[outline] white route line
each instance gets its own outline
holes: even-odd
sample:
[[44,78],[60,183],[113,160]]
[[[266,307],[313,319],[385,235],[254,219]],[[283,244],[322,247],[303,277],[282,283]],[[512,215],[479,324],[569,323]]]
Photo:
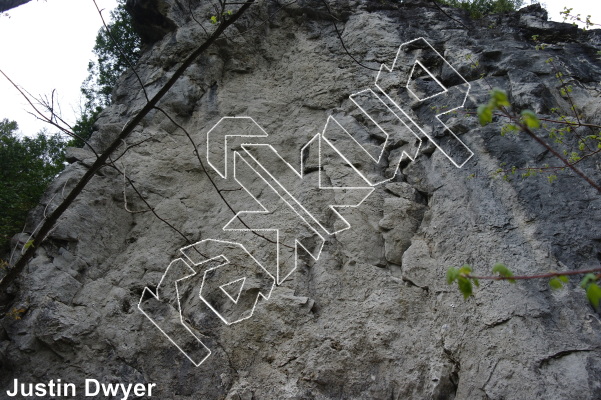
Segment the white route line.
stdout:
[[[440,118],[440,116],[450,113],[463,107],[468,97],[471,86],[469,82],[437,51],[422,37],[420,37],[401,44],[397,52],[394,60],[390,68],[383,64],[381,66],[377,76],[375,85],[412,123],[417,126],[420,130],[457,168],[461,168],[471,159],[474,154],[455,134]],[[393,73],[399,57],[404,46],[419,41],[423,41],[448,67],[452,69],[455,73],[467,86],[463,100],[460,105],[441,113],[435,115],[436,118],[451,134],[470,154],[461,164],[456,163],[453,158],[446,153],[436,142],[433,138],[420,128],[418,124],[404,111],[400,105],[391,98],[379,84],[382,74],[387,72]],[[448,88],[438,81],[429,70],[420,62],[420,66],[431,76],[435,79],[438,84],[445,89],[443,92],[437,93],[424,99],[425,100],[435,97],[448,92]],[[419,97],[414,94],[409,90],[419,101]],[[407,79],[411,80],[411,74]],[[413,68],[416,66],[414,62]]]
[[[259,290],[252,308],[247,316],[233,321],[230,321],[217,310],[215,308],[213,304],[203,296],[203,290],[207,280],[207,276],[210,272],[231,264],[225,254],[220,254],[209,259],[205,260],[200,263],[194,263],[185,252],[186,249],[192,248],[196,248],[201,245],[208,242],[213,242],[225,244],[232,246],[236,246],[242,249],[246,256],[250,257],[263,271],[271,280],[275,283],[275,279],[263,265],[250,254],[243,244],[240,243],[216,239],[206,239],[185,247],[181,249],[181,252],[196,266],[202,265],[214,260],[221,258],[225,260],[225,262],[214,267],[204,270],[202,282],[199,292],[199,295],[202,301],[227,325],[229,325],[240,322],[249,318],[253,315],[258,302],[261,297],[268,301],[274,288],[275,284],[271,285],[270,289],[266,295]],[[195,273],[179,280],[177,282],[188,279],[197,274]],[[231,298],[228,293],[228,297]],[[237,301],[233,303],[237,304]]]
[[[457,168],[461,168],[474,154],[439,117],[463,107],[468,97],[471,86],[456,69],[423,38],[419,37],[400,45],[390,68],[382,63],[374,85],[394,106],[394,111],[370,88],[352,94],[348,97],[362,113],[386,136],[377,158],[370,154],[359,141],[333,117],[329,116],[322,131],[314,136],[301,150],[300,171],[284,160],[272,145],[263,143],[245,143],[241,145],[244,152],[261,170],[263,175],[238,152],[234,150],[234,179],[256,202],[263,210],[239,211],[221,230],[226,231],[276,232],[276,278],[240,243],[218,239],[206,239],[180,249],[186,258],[196,267],[218,260],[223,261],[217,266],[196,271],[182,258],[172,261],[163,275],[155,293],[146,286],[137,308],[196,366],[200,366],[212,353],[186,324],[183,317],[180,299],[179,284],[194,277],[204,270],[199,295],[202,300],[227,326],[251,318],[260,299],[269,300],[276,284],[280,286],[297,268],[299,246],[315,260],[319,259],[326,239],[313,227],[312,220],[330,236],[350,228],[348,221],[336,209],[358,207],[374,192],[374,186],[390,181],[396,176],[401,162],[405,156],[413,161],[418,154],[422,143],[421,136],[405,122],[408,121],[422,135],[430,140]],[[428,51],[434,52],[464,83],[452,87],[455,93],[463,94],[461,87],[466,86],[463,100],[459,106],[435,115],[436,120],[446,128],[457,142],[465,148],[469,155],[460,165],[436,143],[380,85],[384,74],[393,74],[403,47],[422,40]],[[224,253],[196,263],[185,251],[189,249],[205,246],[209,243],[238,247],[243,251],[242,257],[248,257],[265,273],[265,277],[272,282],[267,294],[259,291],[251,309],[245,316],[232,321],[222,315],[209,300],[203,296],[203,290],[211,272],[231,264]],[[263,146],[268,149],[296,175],[302,183],[305,178],[303,155],[316,140],[318,149],[318,169],[317,186],[319,190],[348,191],[366,191],[364,195],[350,204],[327,204],[328,208],[342,221],[343,229],[331,230],[309,211],[273,173],[252,154],[251,149]],[[282,277],[280,259],[280,229],[270,228],[234,227],[244,215],[257,214],[268,215],[270,211],[252,192],[249,187],[254,182],[245,182],[238,175],[238,165],[246,167],[275,193],[277,197],[301,219],[307,229],[319,242],[316,249],[308,249],[298,238],[294,238],[294,268]],[[337,126],[365,152],[374,163],[380,165],[391,140],[389,133],[366,111],[356,99],[366,93],[379,104],[382,109],[392,113],[415,138],[418,145],[413,155],[403,151],[393,163],[394,167],[391,177],[374,182],[344,154],[335,145],[327,136],[328,127]],[[222,117],[207,133],[206,161],[216,173],[224,179],[228,179],[228,137],[254,138],[267,138],[268,134],[252,117],[246,116]],[[178,271],[185,275],[174,281],[180,323],[188,334],[187,340],[192,340],[206,355],[199,357],[187,353],[181,346],[185,337],[172,338],[165,330],[170,322],[166,318],[156,321],[146,308],[143,300],[165,303],[175,299],[160,298],[159,293],[167,276],[179,264],[188,272]],[[341,157],[366,184],[366,186],[338,187],[322,185],[322,141]],[[404,88],[419,101],[425,101],[451,91],[416,57]],[[410,84],[417,65],[421,68],[444,90],[423,98],[411,90]],[[217,287],[237,306],[247,278],[240,277]],[[246,128],[257,128],[258,134],[238,134],[219,131],[224,123],[235,122],[246,123]],[[241,283],[236,297],[232,296],[225,288]],[[218,149],[219,154],[212,153],[215,144],[224,146]],[[222,133],[221,137],[214,137],[218,133]],[[276,190],[276,186],[286,194]],[[349,195],[348,203],[353,199]],[[278,212],[276,207],[273,212]]]
[[[302,247],[314,260],[318,260],[324,245],[325,241],[322,235],[312,228],[303,215],[299,214],[291,205],[287,200],[280,196],[276,189],[257,171],[237,152],[234,152],[234,178],[247,193],[259,204],[263,211],[239,211],[223,228],[224,231],[255,231],[276,232],[276,252],[277,256],[276,267],[277,285],[281,285],[297,268],[298,256],[298,246]],[[280,259],[280,252],[281,244],[279,239],[280,235],[279,229],[275,229],[229,228],[230,225],[237,221],[241,220],[243,214],[267,214],[270,212],[268,208],[264,206],[262,202],[258,200],[242,181],[237,177],[237,166],[239,162],[242,162],[253,172],[290,208],[306,225],[307,229],[313,232],[319,239],[320,243],[317,250],[318,254],[314,255],[312,251],[306,248],[299,240],[295,239],[295,263],[294,268],[282,277]]]
[[[179,291],[177,287],[177,281],[175,282],[177,297],[178,311],[181,324],[194,339],[205,349],[207,354],[199,360],[193,355],[188,354],[175,339],[170,336],[152,316],[147,313],[142,305],[144,298],[148,295],[152,296],[155,300],[160,302],[159,292],[162,284],[165,278],[174,264],[178,262],[183,262],[190,270],[192,272],[190,276],[197,274],[183,259],[179,258],[172,261],[163,275],[156,290],[156,295],[150,288],[145,287],[137,307],[159,330],[173,344],[197,367],[201,365],[212,353],[210,349],[195,335],[185,322],[182,314],[181,305],[179,298]],[[166,323],[170,321],[162,321]]]
[[[240,297],[242,293],[246,279],[246,277],[242,277],[244,278],[240,278],[233,281],[220,286],[219,287],[226,295],[227,297],[231,299],[234,304],[237,304]],[[241,281],[243,282],[239,285],[238,292],[234,299],[234,297],[224,288],[235,285]]]

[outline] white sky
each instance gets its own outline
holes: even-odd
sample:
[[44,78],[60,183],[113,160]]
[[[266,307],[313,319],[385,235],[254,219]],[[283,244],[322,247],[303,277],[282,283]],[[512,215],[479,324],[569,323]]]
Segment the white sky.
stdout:
[[[0,16],[0,67],[12,80],[35,96],[50,96],[53,89],[56,89],[63,116],[69,123],[73,123],[78,113],[81,99],[80,87],[87,74],[87,62],[94,58],[91,51],[96,35],[102,24],[92,0],[34,0],[29,3],[9,11],[9,17]],[[5,118],[17,121],[23,134],[33,135],[46,125],[27,113],[29,107],[20,94],[0,75],[0,119]],[[551,20],[562,21],[559,13],[567,5],[573,8],[573,13],[585,16],[591,13],[593,22],[601,23],[601,1],[593,0],[543,0]],[[108,21],[110,10],[116,7],[116,0],[97,0],[99,7],[105,10],[103,14]]]
[[[63,116],[69,123],[73,123],[79,112],[80,98],[80,87],[87,74],[87,63],[95,57],[91,51],[102,22],[92,0],[32,0],[32,2],[8,11],[8,16],[0,16],[0,67],[13,81],[36,97],[41,95],[50,96],[53,89],[56,89]],[[32,136],[46,125],[26,112],[30,108],[18,92],[0,74],[0,119],[7,118],[18,122],[21,132]],[[105,9],[103,16],[109,21],[109,11],[116,7],[116,0],[97,0],[98,6]]]

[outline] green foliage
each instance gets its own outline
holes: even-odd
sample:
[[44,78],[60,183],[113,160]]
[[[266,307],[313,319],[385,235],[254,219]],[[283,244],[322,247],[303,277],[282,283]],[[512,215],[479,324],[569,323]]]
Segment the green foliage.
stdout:
[[478,114],[479,121],[482,126],[486,126],[487,124],[492,123],[493,112],[492,108],[487,105],[480,105],[477,110],[477,116]]
[[592,283],[587,286],[586,290],[587,298],[593,307],[594,307],[598,312],[600,303],[601,297],[601,289],[596,283]]
[[[497,264],[493,267],[492,272],[495,273],[504,278],[509,278],[513,277],[513,274],[505,265],[501,264]],[[515,279],[506,279],[511,283],[515,283]]]
[[469,12],[472,18],[480,18],[486,15],[498,13],[514,11],[520,8],[523,3],[523,0],[438,0],[438,2],[447,5],[465,10]]
[[64,167],[64,150],[66,143],[58,134],[52,135],[47,135],[41,132],[34,138],[25,137],[21,138],[17,136],[18,126],[16,122],[5,119],[0,122],[0,185],[1,189],[0,194],[0,250],[8,250],[10,237],[21,230],[25,221],[28,211],[36,205],[49,183]]
[[[522,178],[530,177],[545,173],[550,184],[557,180],[557,173],[564,171],[572,170],[582,177],[575,166],[578,162],[601,153],[601,126],[585,122],[585,118],[580,111],[572,95],[574,88],[569,83],[571,79],[568,72],[562,72],[559,62],[554,57],[549,57],[545,62],[550,65],[554,75],[558,82],[557,90],[570,107],[566,114],[562,112],[559,107],[550,108],[551,117],[547,116],[540,117],[530,110],[523,110],[519,113],[513,110],[506,93],[502,89],[496,88],[491,91],[489,103],[478,106],[476,113],[480,124],[484,126],[492,123],[495,117],[505,118],[508,122],[503,125],[500,132],[502,136],[524,132],[531,136],[540,138],[548,134],[549,139],[559,146],[553,146],[544,140],[541,142],[562,164],[551,166],[546,163],[543,167],[531,166],[500,168],[492,175],[497,175],[506,181],[510,181],[510,176],[519,171]],[[537,50],[545,50],[545,44],[541,42],[539,35],[532,35],[532,39],[536,44]],[[479,66],[471,54],[467,54],[466,58],[475,69]],[[534,133],[535,128],[543,131],[540,136]],[[586,181],[597,189],[601,191],[590,179]],[[482,74],[481,78],[486,79]]]
[[524,110],[521,112],[522,120],[527,127],[531,129],[536,129],[540,127],[540,121],[535,113],[529,110]]
[[226,18],[234,14],[232,10],[225,10],[221,15],[221,17],[220,17],[216,15],[212,15],[209,20],[211,23],[212,24],[216,24],[220,22],[223,18]]
[[581,282],[581,287],[585,289],[588,299],[591,304],[595,309],[595,310],[599,311],[599,309],[601,298],[601,288],[597,285],[598,277],[594,274],[590,273],[585,276]]
[[551,279],[549,282],[550,287],[553,289],[559,289],[563,288],[564,284],[564,283],[568,283],[569,280],[567,276],[563,275],[561,275]]
[[[484,105],[480,105],[477,110],[477,114],[481,125],[485,126],[492,122],[494,110],[498,110],[505,111],[504,107],[510,107],[511,105],[508,99],[507,92],[499,88],[494,88],[490,93],[490,99],[488,103]],[[540,120],[534,112],[530,110],[523,110],[521,113],[521,121],[525,127],[532,129],[536,129],[540,127]],[[506,124],[500,133],[503,135],[510,131],[516,131],[520,128],[514,124]]]
[[573,8],[564,7],[564,10],[559,13],[563,16],[563,22],[566,22],[567,20],[571,20],[574,26],[578,26],[578,23],[584,24],[583,30],[587,30],[594,26],[598,26],[600,25],[591,21],[591,15],[587,15],[586,17],[581,17],[581,14],[575,14],[577,15],[572,14]]
[[585,289],[589,284],[594,283],[597,279],[597,278],[594,274],[590,273],[584,276],[580,284],[581,287]]
[[[466,299],[473,295],[473,286],[479,287],[479,279],[499,279],[495,277],[481,277],[479,278],[472,275],[472,268],[467,264],[458,269],[453,267],[448,268],[446,278],[448,284],[452,284],[457,281],[458,288],[465,300]],[[515,279],[510,279],[514,274],[506,267],[502,264],[498,264],[493,267],[493,272],[498,273],[500,277],[506,278],[510,283],[515,283]]]
[[[469,265],[465,265],[458,269],[453,267],[448,268],[446,278],[448,284],[452,284],[456,281],[459,290],[466,299],[473,295],[473,285],[479,286],[479,279],[492,280],[505,280],[515,284],[514,274],[504,264],[496,264],[491,271],[497,276],[476,276],[472,275],[472,269]],[[550,278],[549,285],[554,290],[561,289],[569,282],[568,275],[582,274],[586,274],[579,285],[586,291],[587,299],[597,312],[601,307],[601,288],[597,283],[601,278],[601,274],[586,273],[590,271],[573,271],[561,273],[554,272],[540,275],[521,276],[515,277],[522,280]]]
[[[85,101],[82,112],[73,129],[74,133],[84,140],[90,137],[93,125],[102,109],[111,104],[111,95],[120,75],[139,60],[141,52],[141,40],[139,36],[133,29],[130,16],[125,9],[125,0],[118,0],[118,7],[110,13],[112,21],[107,25],[108,29],[101,28],[96,38],[93,52],[96,56],[96,61],[90,61],[88,65],[88,75],[81,88]],[[77,139],[69,145],[81,147],[84,143],[81,139]]]
[[[594,187],[601,192],[601,189],[573,165],[584,159],[599,154],[601,150],[601,126],[586,122],[573,98],[574,87],[568,83],[573,80],[568,72],[562,72],[554,58],[549,58],[545,61],[551,65],[555,78],[559,81],[558,92],[569,106],[568,115],[562,114],[559,108],[551,108],[550,112],[557,117],[553,119],[547,116],[539,117],[532,110],[523,110],[518,114],[512,107],[504,90],[496,88],[491,91],[488,103],[479,106],[476,113],[482,127],[492,123],[495,116],[505,118],[509,121],[501,129],[501,136],[521,131],[536,139],[564,164],[558,166],[550,166],[546,164],[541,167],[507,167],[504,161],[495,173],[502,174],[503,179],[509,180],[508,176],[520,171],[522,177],[534,176],[540,173],[558,172],[570,169],[576,172]],[[568,275],[586,274],[580,285],[585,291],[589,302],[598,312],[601,308],[601,288],[598,283],[601,279],[601,268],[597,269],[556,273],[556,272],[538,275],[516,276],[504,265],[498,264],[493,267],[494,276],[479,276],[471,275],[471,268],[466,269],[448,268],[446,281],[450,284],[457,282],[460,291],[466,299],[473,294],[472,283],[476,283],[477,279],[498,280],[506,280],[514,284],[516,280],[541,279],[549,279],[549,286],[554,290],[563,288],[569,281]],[[544,130],[555,143],[563,147],[559,152],[534,133],[534,129]],[[533,35],[532,39],[536,44],[536,50],[543,51],[548,47],[540,41],[539,35]],[[572,19],[585,23],[587,28],[591,26],[590,15],[585,21],[578,15]],[[474,69],[480,66],[469,53],[466,58]],[[549,183],[553,183],[558,177],[553,173],[547,176]],[[571,9],[565,9],[564,16],[570,16]],[[480,78],[485,79],[484,73]],[[559,153],[563,151],[563,158]],[[601,50],[596,54],[601,55]]]
[[505,124],[501,129],[501,136],[504,136],[508,134],[509,133],[517,133],[519,129],[516,125],[512,124]]
[[98,106],[104,107],[110,104],[112,91],[115,86],[120,75],[139,59],[140,54],[141,40],[132,27],[131,18],[125,9],[125,0],[119,0],[117,8],[110,13],[112,22],[107,25],[108,30],[102,27],[97,35],[93,51],[97,58],[97,61],[90,61],[88,68],[89,75],[83,85],[82,90],[87,102],[86,107],[93,108]]
[[468,265],[464,265],[459,269],[452,267],[447,270],[447,283],[452,284],[453,282],[457,282],[459,290],[463,295],[465,299],[473,295],[473,285],[479,286],[479,280],[469,276],[473,269]]
[[[494,88],[490,93],[490,98],[488,103],[484,105],[480,105],[477,110],[477,114],[481,125],[485,126],[492,122],[494,110],[504,110],[504,107],[509,107],[510,105],[506,91],[502,89],[498,88]],[[530,110],[529,113],[534,114]]]
[[489,103],[491,107],[496,108],[502,108],[500,107],[510,106],[510,103],[509,103],[507,94],[505,90],[498,88],[496,88],[491,91],[491,99]]
[[72,128],[73,133],[78,136],[69,141],[68,145],[72,147],[83,147],[85,143],[84,141],[88,139],[91,135],[93,131],[93,126],[98,116],[103,109],[100,107],[95,107],[94,109],[90,109],[84,110]]

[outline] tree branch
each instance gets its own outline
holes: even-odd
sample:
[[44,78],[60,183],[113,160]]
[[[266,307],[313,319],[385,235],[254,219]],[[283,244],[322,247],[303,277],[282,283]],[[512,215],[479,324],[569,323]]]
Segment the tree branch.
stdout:
[[[520,129],[523,131],[540,144],[562,162],[566,167],[570,169],[578,175],[583,179],[591,186],[601,193],[601,186],[595,182],[583,172],[572,163],[571,163],[563,156],[541,138],[532,131],[528,126],[521,122],[516,122]],[[504,115],[513,121],[516,119],[503,107],[501,110]]]
[[[58,120],[66,126],[71,128],[62,118],[54,113],[53,106],[50,105],[41,101],[41,99],[37,99],[24,89],[20,87],[13,81],[0,69],[0,72],[8,81],[22,96],[30,105],[35,112],[36,113],[29,113],[38,119],[55,127],[68,136],[79,139],[90,148],[90,149],[98,158],[98,155],[94,148],[83,138],[56,122],[55,120]],[[32,98],[39,103],[51,113],[49,118],[33,104]]]
[[55,209],[42,226],[25,253],[8,272],[6,276],[0,282],[0,295],[4,294],[10,285],[19,275],[34,255],[37,247],[43,242],[57,221],[79,195],[100,168],[104,166],[109,157],[120,145],[124,139],[132,133],[135,128],[151,110],[153,110],[159,101],[170,89],[194,61],[199,56],[207,50],[229,26],[239,19],[255,0],[249,0],[249,2],[241,6],[236,13],[229,18],[222,21],[210,37],[192,52],[177,69],[168,81],[158,92],[124,127],[118,136],[96,160],[60,205]]
[[549,278],[563,276],[582,275],[590,273],[601,273],[601,268],[592,268],[594,269],[580,270],[548,273],[544,274],[532,275],[505,276],[479,276],[468,274],[463,275],[465,278],[483,280],[523,280],[536,279]]
[[332,18],[332,22],[334,26],[336,33],[343,48],[346,54],[356,63],[360,66],[366,69],[379,72],[381,70],[378,68],[374,68],[367,66],[363,64],[354,57],[349,51],[346,46],[339,30],[335,21],[338,20],[333,14],[328,4],[325,0],[322,0],[322,2],[325,6],[329,14]]

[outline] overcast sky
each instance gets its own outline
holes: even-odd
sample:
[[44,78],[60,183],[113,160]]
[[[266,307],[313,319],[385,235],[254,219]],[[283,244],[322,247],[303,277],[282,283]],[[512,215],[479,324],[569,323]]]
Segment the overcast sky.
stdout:
[[[81,102],[80,87],[87,74],[87,65],[89,60],[93,59],[92,49],[96,35],[102,24],[92,0],[33,0],[29,3],[7,12],[9,16],[0,16],[0,67],[12,80],[35,96],[49,96],[55,88],[63,116],[68,122],[73,123],[78,113]],[[20,95],[4,78],[0,76],[0,119],[5,118],[17,121],[22,132],[29,135],[37,133],[45,125],[27,113],[28,106]],[[567,5],[574,8],[572,13],[591,14],[593,22],[601,21],[601,1],[593,0],[548,0],[541,2],[546,4],[550,19],[557,21],[562,21],[559,12]],[[99,7],[105,9],[103,15],[108,19],[109,11],[116,6],[116,0],[97,0]]]
[[[29,3],[11,10],[7,16],[0,16],[0,67],[12,80],[35,96],[44,95],[49,96],[55,88],[63,115],[70,123],[74,121],[79,109],[80,101],[80,87],[87,74],[87,64],[93,57],[91,50],[102,23],[92,0],[33,0]],[[20,94],[0,75],[0,119],[5,118],[17,121],[23,134],[34,134],[46,125],[24,111],[30,109]],[[107,9],[102,14],[108,19],[110,10],[116,7],[116,0],[97,0],[99,7]]]

